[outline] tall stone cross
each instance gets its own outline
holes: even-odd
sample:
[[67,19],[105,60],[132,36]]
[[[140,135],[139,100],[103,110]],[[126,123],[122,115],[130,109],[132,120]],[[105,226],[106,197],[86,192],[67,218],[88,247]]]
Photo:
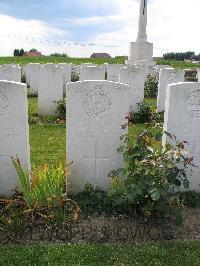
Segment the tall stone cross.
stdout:
[[147,42],[147,30],[146,32],[147,24],[147,0],[141,0],[140,5],[140,13],[139,18],[138,29],[137,42]]

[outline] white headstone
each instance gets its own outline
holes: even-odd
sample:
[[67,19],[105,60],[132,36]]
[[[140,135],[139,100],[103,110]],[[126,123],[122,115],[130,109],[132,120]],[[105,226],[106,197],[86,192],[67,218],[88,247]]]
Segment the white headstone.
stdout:
[[42,115],[54,115],[56,114],[57,102],[63,99],[63,70],[59,67],[52,64],[46,64],[40,68],[39,82],[38,99],[38,106],[39,114]]
[[63,95],[65,95],[66,91],[66,84],[71,82],[71,78],[72,64],[62,63],[60,63],[57,65],[59,68],[60,66],[63,72]]
[[162,69],[169,68],[173,68],[171,66],[167,65],[157,65],[156,68],[157,73],[158,72]]
[[96,64],[92,63],[84,63],[80,65],[80,67],[84,67],[93,66],[98,66]]
[[84,67],[80,68],[80,81],[89,80],[105,80],[105,69],[100,67],[90,66],[86,67]]
[[146,70],[145,68],[127,67],[120,69],[120,83],[126,84],[130,85],[130,111],[136,112],[138,109],[137,103],[142,103],[142,102],[144,99],[144,88],[146,76]]
[[39,94],[38,93],[39,83],[39,78],[40,72],[39,74],[42,65],[38,63],[34,63],[29,65],[30,69],[29,73],[30,87],[29,92],[35,95]]
[[119,82],[119,77],[120,69],[124,67],[124,65],[122,64],[109,64],[106,66],[107,72],[107,80],[110,81]]
[[9,196],[15,191],[13,191],[19,184],[19,179],[17,174],[12,163],[11,156],[15,157],[17,155],[21,163],[22,167],[28,171],[30,170],[30,160],[29,137],[28,117],[27,94],[27,89],[25,84],[18,83],[5,81],[0,81],[0,147],[0,196]]
[[117,83],[106,81],[83,81],[83,82],[68,83],[66,92],[67,98],[66,112],[67,116],[67,131],[66,136],[67,140],[67,161],[69,162],[73,161],[73,163],[70,167],[70,178],[69,176],[70,189],[73,193],[82,190],[86,183],[90,183],[96,186],[100,186],[104,189],[108,188],[110,181],[108,177],[109,172],[123,166],[122,157],[116,151],[120,144],[120,136],[125,133],[120,126],[125,124],[125,118],[126,114],[129,110],[129,86]]
[[[176,136],[178,141],[187,141],[189,144],[189,149],[190,155],[194,157],[193,163],[198,167],[193,169],[193,171],[190,188],[192,190],[200,191],[200,83],[186,82],[188,83],[180,83],[176,84],[168,85],[166,99],[166,106],[164,124],[164,131]],[[164,134],[163,142],[164,146],[167,142],[172,142]]]
[[200,83],[200,69],[198,67],[197,72],[198,83],[199,81]]
[[152,75],[156,75],[157,73],[156,67],[151,67],[153,66],[149,67],[149,74]]
[[161,112],[165,111],[165,105],[166,93],[167,85],[169,84],[181,82],[184,82],[184,71],[182,70],[176,70],[172,68],[163,68],[165,69],[161,69],[159,75],[158,93],[157,102],[157,112]]
[[17,82],[21,82],[21,68],[17,66],[7,65],[1,65],[0,68],[0,80],[4,80]]
[[29,87],[30,85],[30,74],[31,68],[30,64],[27,64],[22,67],[22,69],[24,74],[25,74],[26,79],[26,83]]

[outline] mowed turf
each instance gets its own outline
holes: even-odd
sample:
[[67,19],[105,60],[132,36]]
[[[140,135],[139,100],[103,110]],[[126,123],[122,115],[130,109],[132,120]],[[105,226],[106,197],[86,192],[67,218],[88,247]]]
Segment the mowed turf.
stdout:
[[175,241],[162,244],[158,244],[132,245],[131,246],[125,245],[90,245],[82,244],[60,245],[34,245],[28,246],[12,245],[0,246],[0,266],[6,266],[4,265],[15,266],[41,265],[56,266],[61,265],[65,266],[76,265],[85,265],[83,266],[92,265],[120,265],[159,266],[196,266],[200,265],[200,242],[186,242],[184,243]]
[[80,64],[87,63],[102,64],[106,63],[115,64],[122,64],[124,63],[126,58],[125,57],[111,58],[72,58],[68,57],[48,56],[31,57],[23,56],[15,56],[17,57],[11,56],[13,57],[0,57],[0,64],[18,64],[23,65],[31,63],[42,63],[40,64],[53,63],[55,64],[60,63],[70,63],[78,65]]
[[31,162],[34,164],[43,164],[45,161],[49,164],[57,164],[62,161],[64,162],[66,157],[66,136],[65,138],[66,133],[66,129],[65,125],[49,125],[45,124],[43,125],[30,125],[30,144],[31,158]]
[[[31,163],[37,165],[46,162],[49,164],[57,164],[62,161],[65,162],[66,154],[66,127],[65,125],[41,123],[37,124],[29,124],[30,140]],[[38,112],[38,97],[28,97],[29,107],[29,111],[35,116]]]
[[[38,63],[42,64],[49,63],[56,63],[54,64],[61,63],[70,63],[78,65],[85,63],[104,64],[104,63],[115,64],[124,64],[124,63],[127,58],[128,57],[122,56],[114,58],[72,58],[68,57],[52,56],[29,57],[25,56],[19,56],[13,57],[15,56],[11,56],[9,57],[0,57],[0,65],[3,64],[18,64],[23,65],[31,63]],[[169,65],[175,68],[181,69],[192,68],[198,68],[200,64],[193,64],[192,62],[188,62],[173,60],[159,60],[155,63],[165,65]]]

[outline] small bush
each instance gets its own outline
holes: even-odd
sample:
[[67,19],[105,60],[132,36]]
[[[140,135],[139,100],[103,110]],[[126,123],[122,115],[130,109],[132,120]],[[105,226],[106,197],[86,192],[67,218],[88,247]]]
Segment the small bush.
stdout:
[[155,121],[157,123],[164,123],[164,112],[161,112],[157,113],[153,113],[152,117],[152,121]]
[[[160,141],[162,135],[153,135],[149,132],[145,131],[138,135],[136,144],[130,144],[128,135],[124,136],[120,139],[124,140],[124,144],[118,149],[118,152],[122,153],[124,159],[125,167],[114,171],[110,173],[112,180],[112,184],[109,195],[116,208],[130,212],[143,213],[146,217],[154,216],[164,218],[168,215],[175,215],[177,223],[181,223],[180,204],[179,196],[173,196],[176,189],[182,186],[187,189],[189,188],[189,182],[186,175],[186,171],[192,164],[192,158],[187,157],[184,150],[185,142],[177,142],[175,138],[173,139],[176,143],[175,147],[169,144],[164,149],[156,148],[156,142]],[[167,135],[171,137],[173,137],[169,134]]]
[[111,204],[109,201],[108,194],[100,188],[98,187],[94,187],[94,186],[90,184],[86,184],[83,191],[78,193],[75,197],[75,200],[78,204],[81,210],[85,216],[91,215],[95,213],[96,214],[103,214],[107,213],[111,211]]
[[63,57],[70,58],[68,57],[70,56],[65,53],[52,53],[54,54],[50,54],[50,56],[55,57]]
[[71,79],[72,82],[75,82],[79,81],[79,75],[74,72],[72,72]]
[[182,193],[180,196],[180,198],[184,205],[190,208],[193,208],[200,207],[200,193],[193,191],[189,191]]
[[138,105],[138,109],[137,113],[131,113],[131,122],[136,123],[146,123],[151,121],[153,116],[153,112],[151,108],[151,105],[145,102],[140,103],[136,104]]
[[23,73],[21,77],[21,82],[24,83],[26,83],[26,77]]
[[149,75],[147,80],[145,84],[145,97],[147,97],[152,98],[157,97],[158,89],[158,75]]
[[66,116],[66,98],[64,98],[64,99],[57,102],[56,101],[57,105],[57,110],[56,112],[59,119],[64,120],[65,120]]

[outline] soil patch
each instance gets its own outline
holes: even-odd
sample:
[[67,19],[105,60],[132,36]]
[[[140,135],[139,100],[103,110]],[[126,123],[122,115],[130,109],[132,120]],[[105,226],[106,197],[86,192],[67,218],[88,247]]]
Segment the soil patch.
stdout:
[[162,223],[140,217],[131,218],[123,217],[106,217],[102,216],[98,217],[90,217],[86,219],[80,219],[76,222],[72,222],[62,225],[57,225],[45,224],[41,221],[39,221],[33,225],[28,225],[20,235],[11,234],[4,231],[0,230],[0,243],[12,243],[27,244],[52,242],[53,243],[102,243],[125,244],[142,243],[142,242],[170,240],[174,239],[181,240],[196,240],[200,239],[200,208],[193,209],[183,209],[183,217],[184,221],[181,226],[177,226],[174,221],[169,219]]

